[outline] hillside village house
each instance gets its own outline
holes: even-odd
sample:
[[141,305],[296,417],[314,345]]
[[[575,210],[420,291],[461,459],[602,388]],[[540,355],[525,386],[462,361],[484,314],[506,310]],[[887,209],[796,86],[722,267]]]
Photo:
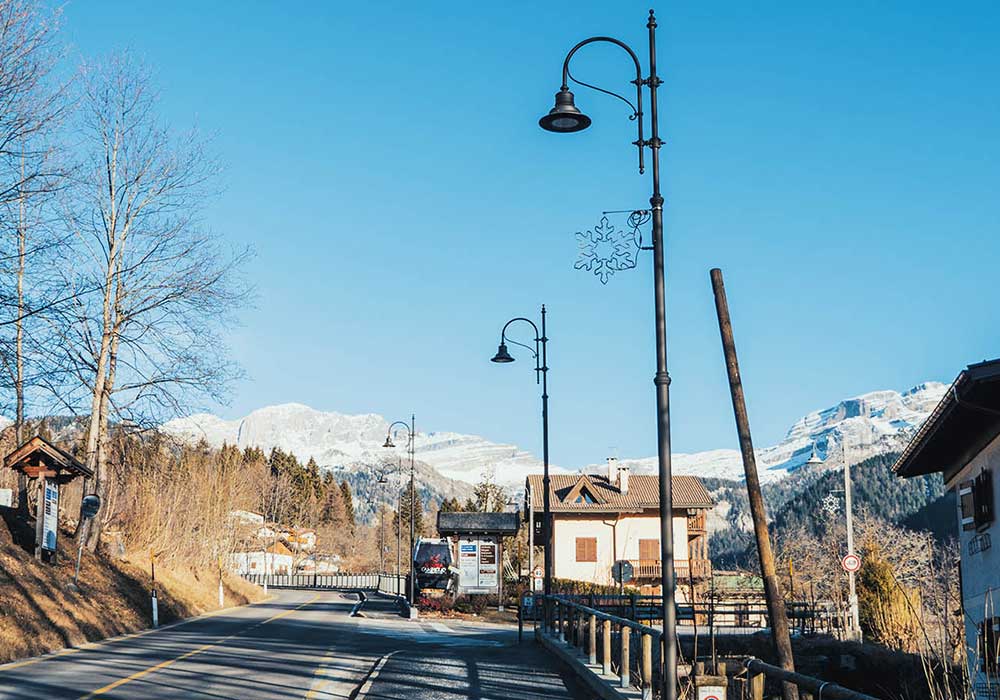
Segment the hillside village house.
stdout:
[[1000,536],[995,511],[998,494],[998,479],[994,477],[1000,468],[1000,359],[971,365],[960,373],[942,399],[901,455],[893,469],[901,477],[910,477],[942,472],[946,487],[958,493],[957,520],[961,550],[960,580],[963,603],[967,647],[970,653],[969,673],[977,699],[997,698],[1000,685],[1000,564],[1000,552],[992,547],[993,534]]
[[[553,576],[559,578],[613,585],[612,566],[618,559],[632,562],[635,577],[632,583],[647,591],[658,590],[661,574],[659,512],[659,478],[652,475],[631,475],[630,470],[609,458],[607,475],[583,474],[550,476],[550,503],[553,520]],[[699,478],[691,476],[674,476],[672,480],[674,557],[679,601],[683,598],[687,582],[693,578],[696,583],[711,577],[711,568],[707,551],[706,511],[715,505]],[[527,479],[526,494],[529,517],[539,524],[543,510],[543,475],[530,475]]]

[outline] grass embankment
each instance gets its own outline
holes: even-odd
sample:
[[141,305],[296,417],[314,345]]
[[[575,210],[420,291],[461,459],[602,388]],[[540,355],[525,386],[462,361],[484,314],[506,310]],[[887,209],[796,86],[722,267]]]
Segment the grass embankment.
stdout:
[[[78,592],[67,587],[73,580],[76,551],[72,537],[60,532],[59,563],[52,565],[38,562],[23,548],[15,544],[10,528],[17,524],[0,519],[0,663],[145,629],[151,625],[149,561],[140,566],[126,558],[120,559],[84,551]],[[157,580],[160,625],[218,609],[218,577],[216,572],[172,569],[157,565]],[[228,574],[224,579],[226,606],[240,605],[264,598],[261,589]],[[22,527],[20,542],[25,534]]]

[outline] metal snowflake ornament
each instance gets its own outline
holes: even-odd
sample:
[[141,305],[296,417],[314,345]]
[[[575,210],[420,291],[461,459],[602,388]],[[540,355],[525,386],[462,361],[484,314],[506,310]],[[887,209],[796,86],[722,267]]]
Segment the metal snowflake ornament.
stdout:
[[836,516],[840,509],[840,499],[838,495],[831,492],[826,495],[822,500],[821,508],[831,517]]
[[629,212],[627,223],[630,230],[623,228],[619,229],[609,221],[608,214],[623,212],[605,212],[599,224],[590,231],[576,233],[579,250],[575,269],[585,269],[594,273],[600,280],[602,284],[606,284],[614,273],[635,268],[637,263],[637,251],[647,249],[642,246],[640,226],[651,219],[648,211],[637,210]]

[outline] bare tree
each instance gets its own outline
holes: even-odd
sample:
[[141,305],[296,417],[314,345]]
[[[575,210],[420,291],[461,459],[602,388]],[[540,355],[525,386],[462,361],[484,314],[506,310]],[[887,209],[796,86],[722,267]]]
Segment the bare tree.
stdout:
[[[97,494],[107,495],[109,426],[112,415],[125,427],[148,428],[184,411],[202,399],[223,399],[238,371],[228,357],[219,333],[246,296],[237,271],[247,254],[224,252],[217,237],[206,231],[198,219],[217,170],[194,132],[177,135],[159,123],[149,73],[127,54],[84,70],[79,126],[86,148],[66,211],[66,222],[76,241],[65,264],[68,285],[81,292],[60,311],[67,372],[90,407],[85,446],[86,462],[95,470]],[[101,525],[112,513],[105,509],[103,521],[95,522],[87,541],[91,550],[97,546]]]

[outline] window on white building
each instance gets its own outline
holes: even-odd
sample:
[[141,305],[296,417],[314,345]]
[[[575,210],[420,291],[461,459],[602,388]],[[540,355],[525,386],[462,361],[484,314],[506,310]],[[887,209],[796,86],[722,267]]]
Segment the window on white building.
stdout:
[[971,531],[981,529],[994,521],[994,512],[992,474],[990,470],[984,470],[976,477],[961,483],[958,490],[961,512],[961,523],[963,531]]
[[576,537],[576,562],[597,562],[597,542],[596,538],[590,537]]

